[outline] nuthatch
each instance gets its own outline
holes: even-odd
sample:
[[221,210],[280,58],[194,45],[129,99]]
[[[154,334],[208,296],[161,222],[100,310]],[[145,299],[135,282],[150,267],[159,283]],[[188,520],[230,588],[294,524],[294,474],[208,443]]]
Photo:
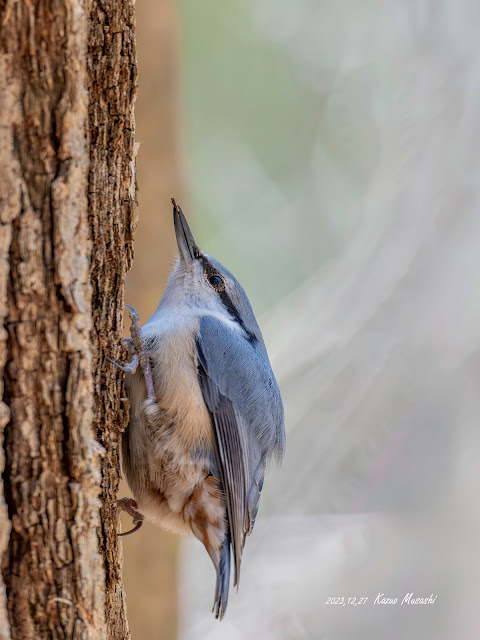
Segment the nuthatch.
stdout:
[[216,569],[215,617],[223,618],[226,609],[229,589],[231,553],[234,567],[234,586],[239,584],[241,559],[246,536],[252,532],[258,508],[267,460],[273,455],[281,459],[285,446],[284,415],[280,393],[270,364],[262,336],[246,294],[233,275],[218,262],[201,251],[197,246],[181,209],[172,198],[175,231],[180,256],[157,309],[141,330],[136,312],[131,308],[132,334],[129,345],[132,360],[121,369],[127,371],[126,384],[130,407],[130,419],[122,441],[123,470],[134,497],[117,501],[120,507],[132,515],[137,530],[145,518],[169,530],[180,533],[191,532],[203,543]]

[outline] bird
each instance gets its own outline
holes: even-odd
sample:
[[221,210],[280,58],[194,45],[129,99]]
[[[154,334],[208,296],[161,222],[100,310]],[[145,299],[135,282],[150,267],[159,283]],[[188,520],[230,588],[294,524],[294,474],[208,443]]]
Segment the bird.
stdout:
[[238,281],[225,267],[198,247],[181,208],[172,197],[175,236],[178,247],[178,257],[156,311],[141,328],[137,312],[128,305],[132,326],[128,346],[130,361],[123,365],[110,361],[126,373],[126,389],[130,407],[128,426],[122,436],[122,468],[133,497],[118,500],[118,506],[133,517],[134,528],[121,536],[137,531],[145,519],[171,532],[192,534],[203,544],[215,568],[216,578],[213,611],[216,618],[224,618],[228,602],[231,568],[233,564],[233,583],[238,589],[244,541],[252,532],[257,514],[267,462],[272,458],[281,461],[285,450],[284,411],[280,391],[271,367],[264,341],[248,298]]

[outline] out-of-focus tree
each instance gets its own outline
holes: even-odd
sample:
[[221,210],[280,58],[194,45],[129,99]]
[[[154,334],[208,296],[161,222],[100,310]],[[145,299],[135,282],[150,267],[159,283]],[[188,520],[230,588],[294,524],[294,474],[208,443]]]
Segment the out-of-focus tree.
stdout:
[[[140,145],[137,161],[139,217],[135,238],[135,262],[127,278],[126,301],[137,309],[143,324],[156,308],[172,265],[176,248],[172,219],[171,196],[175,196],[192,219],[193,215],[185,199],[185,179],[182,167],[182,132],[183,122],[180,92],[178,3],[174,0],[143,0],[136,5],[138,54],[140,76],[138,97],[135,108],[137,125],[136,138]],[[126,538],[124,544],[125,556],[124,577],[129,607],[129,622],[133,637],[139,640],[170,640],[177,635],[177,562],[178,536],[167,533],[149,523],[145,523],[140,533]],[[126,483],[120,483],[120,496],[129,495]],[[124,515],[124,527],[130,527],[130,519]]]
[[127,418],[119,376],[104,355],[119,358],[122,329],[124,278],[132,260],[132,239],[135,222],[135,156],[133,108],[136,90],[136,63],[133,0],[58,0],[34,2],[4,2],[0,4],[0,161],[2,180],[0,204],[0,364],[4,373],[0,419],[3,433],[0,535],[3,581],[0,593],[0,637],[6,640],[40,640],[45,638],[128,639],[115,502],[118,483],[118,438]]

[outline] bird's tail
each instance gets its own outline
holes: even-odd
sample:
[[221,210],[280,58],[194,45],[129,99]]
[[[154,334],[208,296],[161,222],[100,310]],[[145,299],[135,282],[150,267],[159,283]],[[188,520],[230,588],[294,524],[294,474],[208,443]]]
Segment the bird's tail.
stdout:
[[230,534],[227,532],[220,550],[218,563],[216,563],[216,579],[215,598],[212,611],[214,612],[216,618],[221,620],[224,616],[227,607],[228,601],[230,578]]

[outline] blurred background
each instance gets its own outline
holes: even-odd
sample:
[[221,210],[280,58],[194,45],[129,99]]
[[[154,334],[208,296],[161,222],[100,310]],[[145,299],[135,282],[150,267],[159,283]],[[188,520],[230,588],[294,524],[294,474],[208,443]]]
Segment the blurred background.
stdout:
[[[156,307],[172,265],[175,248],[170,199],[174,195],[187,214],[200,247],[224,263],[244,285],[259,319],[284,398],[287,422],[287,455],[282,468],[269,470],[255,530],[246,546],[239,594],[232,589],[226,619],[220,624],[211,617],[215,574],[201,543],[172,536],[146,524],[139,535],[124,539],[125,581],[133,640],[273,639],[354,640],[476,639],[480,637],[479,466],[480,286],[480,75],[479,50],[480,6],[477,0],[201,0],[137,0],[137,37],[140,74],[137,110],[139,213],[134,266],[128,278],[127,301],[136,307],[144,323]],[[436,599],[432,605],[400,605],[407,593]],[[363,605],[326,604],[328,598],[369,598]],[[378,595],[399,600],[396,605],[374,604]]]

